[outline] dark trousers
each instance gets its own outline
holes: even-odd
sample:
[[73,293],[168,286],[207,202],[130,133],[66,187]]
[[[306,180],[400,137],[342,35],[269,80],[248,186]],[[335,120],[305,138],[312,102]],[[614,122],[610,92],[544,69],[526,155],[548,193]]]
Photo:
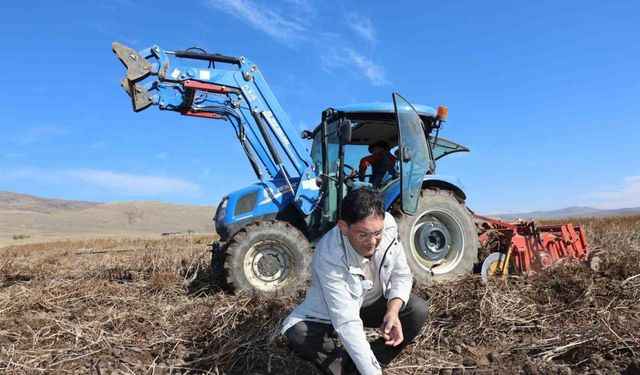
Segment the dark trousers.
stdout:
[[[308,321],[302,321],[289,328],[285,333],[293,349],[304,358],[315,363],[325,374],[339,375],[345,373],[351,373],[355,368],[350,358],[344,349],[336,347],[331,337],[334,333],[333,325]],[[385,345],[384,339],[379,338],[370,343],[372,351],[382,366],[388,365],[401,351],[405,347],[418,335],[428,316],[428,302],[412,293],[406,306],[398,315],[402,326],[404,341],[396,347]],[[360,310],[360,316],[365,327],[380,327],[387,310],[387,300],[381,296],[375,303]]]

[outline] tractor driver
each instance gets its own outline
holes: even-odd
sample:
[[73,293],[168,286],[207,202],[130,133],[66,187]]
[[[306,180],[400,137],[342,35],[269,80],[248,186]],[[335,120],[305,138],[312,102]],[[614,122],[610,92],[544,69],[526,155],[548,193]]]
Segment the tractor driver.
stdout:
[[[315,249],[312,262],[312,282],[302,303],[294,309],[284,322],[282,332],[288,337],[291,347],[304,358],[315,363],[325,374],[347,374],[359,372],[364,375],[382,374],[382,368],[389,364],[419,333],[427,317],[428,306],[425,300],[411,293],[412,275],[407,263],[402,245],[399,241],[397,225],[392,215],[385,213],[382,198],[378,192],[370,188],[361,188],[349,192],[343,200],[340,220],[337,225],[323,236]],[[381,337],[369,344],[363,327],[376,327]],[[336,347],[331,337],[336,331],[346,350]]]
[[390,145],[385,141],[379,141],[374,144],[370,145],[368,149],[371,155],[365,157],[360,160],[359,169],[359,180],[364,181],[367,168],[370,164],[372,172],[369,182],[376,188],[380,188],[386,175],[396,179],[397,173],[395,167],[397,159],[390,151]]

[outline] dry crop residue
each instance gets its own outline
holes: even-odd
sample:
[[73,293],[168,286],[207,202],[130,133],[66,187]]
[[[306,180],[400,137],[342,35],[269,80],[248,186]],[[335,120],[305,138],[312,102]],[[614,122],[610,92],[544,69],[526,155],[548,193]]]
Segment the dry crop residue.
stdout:
[[[0,248],[0,372],[17,374],[80,373],[162,374],[177,373],[241,374],[320,374],[312,366],[292,353],[279,331],[281,321],[304,295],[267,300],[249,296],[227,294],[218,287],[218,277],[210,269],[206,245],[212,238],[204,236],[187,236],[179,238],[65,241]],[[477,276],[464,277],[451,282],[416,288],[416,292],[430,299],[430,317],[422,333],[384,374],[640,374],[640,217],[571,220],[585,226],[590,242],[601,249],[602,267],[597,273],[584,266],[573,264],[558,267],[545,274],[523,279],[492,280],[485,286]]]

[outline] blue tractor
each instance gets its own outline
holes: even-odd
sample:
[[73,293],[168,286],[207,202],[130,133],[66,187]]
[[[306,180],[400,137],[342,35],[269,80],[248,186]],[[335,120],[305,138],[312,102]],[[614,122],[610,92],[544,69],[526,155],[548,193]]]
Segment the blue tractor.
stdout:
[[[376,185],[384,198],[386,209],[395,216],[410,267],[418,281],[448,279],[461,274],[471,273],[478,256],[478,237],[472,214],[465,206],[466,197],[457,178],[436,174],[436,161],[450,153],[470,151],[462,146],[438,136],[446,117],[446,107],[433,108],[411,104],[396,92],[392,94],[393,102],[344,106],[323,110],[319,126],[298,136],[256,65],[244,57],[233,57],[210,53],[198,48],[168,51],[155,46],[137,51],[114,41],[111,48],[128,70],[120,84],[130,97],[135,112],[154,106],[185,115],[226,121],[231,124],[257,178],[256,183],[230,193],[222,199],[215,214],[215,227],[220,239],[212,244],[213,265],[223,267],[226,281],[233,289],[269,295],[292,293],[310,279],[310,263],[315,242],[336,223],[340,213],[341,198],[350,190],[369,184],[358,181],[356,170],[371,145],[384,141],[397,156],[396,173],[388,173]],[[302,139],[312,140],[311,153],[307,150]],[[199,67],[181,62],[205,61]]]

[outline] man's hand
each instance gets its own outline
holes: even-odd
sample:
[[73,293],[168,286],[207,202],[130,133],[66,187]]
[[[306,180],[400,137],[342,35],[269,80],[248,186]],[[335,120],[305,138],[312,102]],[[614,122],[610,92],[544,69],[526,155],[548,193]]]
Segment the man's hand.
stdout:
[[400,298],[395,298],[387,303],[387,311],[383,319],[383,322],[379,330],[379,334],[384,338],[386,345],[395,346],[399,345],[404,340],[401,323],[399,319],[398,313],[404,302]]

